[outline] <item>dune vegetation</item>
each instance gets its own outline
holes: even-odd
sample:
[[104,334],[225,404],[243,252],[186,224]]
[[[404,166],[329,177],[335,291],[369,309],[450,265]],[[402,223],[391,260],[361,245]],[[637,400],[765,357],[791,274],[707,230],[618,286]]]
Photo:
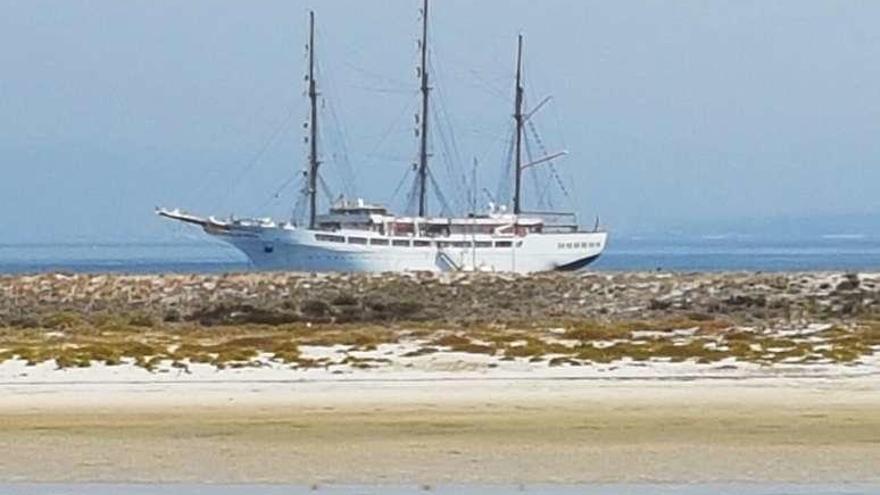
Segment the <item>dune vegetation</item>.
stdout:
[[58,368],[88,367],[97,362],[110,366],[128,363],[153,371],[164,363],[183,370],[199,362],[223,369],[274,364],[298,368],[345,366],[370,368],[419,358],[441,352],[475,354],[506,360],[522,359],[554,366],[586,366],[626,360],[714,363],[727,359],[759,364],[856,363],[880,350],[880,321],[861,320],[842,324],[816,324],[803,328],[782,327],[764,328],[745,327],[730,321],[695,315],[682,318],[604,322],[596,320],[560,320],[537,323],[474,324],[453,326],[427,322],[401,322],[380,324],[299,322],[276,324],[257,323],[204,325],[194,322],[157,322],[142,314],[118,315],[99,314],[86,318],[74,313],[57,313],[30,327],[12,326],[0,327],[0,361],[19,359],[33,365],[53,361]]
[[150,370],[206,364],[221,368],[281,365],[296,369],[340,366],[367,368],[406,363],[441,353],[460,353],[497,361],[525,360],[550,366],[586,366],[627,360],[714,363],[730,358],[756,364],[857,363],[876,352],[880,343],[880,277],[872,274],[819,273],[759,274],[738,273],[700,274],[632,273],[606,274],[549,274],[526,276],[495,274],[418,274],[330,275],[269,273],[216,275],[86,275],[52,274],[0,277],[0,361],[19,359],[33,365],[52,361],[60,368],[131,364]]

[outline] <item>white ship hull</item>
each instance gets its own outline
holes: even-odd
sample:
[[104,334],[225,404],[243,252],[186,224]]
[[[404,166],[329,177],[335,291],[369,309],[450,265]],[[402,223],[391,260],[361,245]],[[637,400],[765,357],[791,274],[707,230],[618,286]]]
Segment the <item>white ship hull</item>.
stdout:
[[[568,271],[581,269],[597,259],[604,250],[607,236],[606,232],[579,232],[529,235],[524,237],[454,236],[441,239],[417,239],[393,238],[360,231],[339,231],[331,233],[301,229],[273,227],[246,230],[207,231],[214,236],[234,246],[244,253],[258,269],[269,270],[320,272],[331,271],[341,272],[450,271],[491,271],[525,273],[559,270]],[[334,241],[316,240],[316,236],[333,239]]]

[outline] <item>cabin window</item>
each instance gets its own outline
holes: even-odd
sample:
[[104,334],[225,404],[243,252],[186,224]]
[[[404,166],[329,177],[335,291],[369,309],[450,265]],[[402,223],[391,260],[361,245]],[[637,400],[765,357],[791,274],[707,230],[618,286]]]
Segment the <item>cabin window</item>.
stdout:
[[513,245],[511,241],[496,241],[495,243],[495,247],[498,248],[509,248]]
[[439,248],[443,248],[450,247],[452,244],[452,242],[446,241],[437,241],[437,245]]
[[523,241],[517,241],[516,246],[517,247],[522,247]]
[[414,231],[414,225],[410,223],[393,223],[391,228],[392,232],[398,235],[412,234]]
[[444,225],[429,224],[421,226],[420,231],[424,232],[428,236],[449,236],[451,233],[449,225]]
[[268,254],[271,254],[274,250],[274,246],[269,245],[265,245],[267,246],[264,246],[264,252]]
[[366,238],[356,237],[349,237],[347,241],[351,244],[365,245],[367,244],[367,240]]
[[471,247],[471,243],[466,241],[456,241],[451,243],[452,247],[463,248],[467,248]]
[[492,247],[492,245],[491,241],[475,241],[474,245],[475,245],[476,248],[488,248]]
[[415,240],[414,242],[414,246],[417,247],[429,247],[431,244],[431,242],[426,240]]
[[318,241],[332,242],[341,243],[345,242],[345,238],[342,236],[331,235],[321,234],[316,234],[314,238]]
[[408,240],[396,239],[395,238],[392,242],[393,247],[394,246],[405,247],[409,247],[410,243]]
[[371,239],[370,240],[370,244],[373,245],[378,245],[385,246],[389,245],[389,240],[387,239],[373,238]]

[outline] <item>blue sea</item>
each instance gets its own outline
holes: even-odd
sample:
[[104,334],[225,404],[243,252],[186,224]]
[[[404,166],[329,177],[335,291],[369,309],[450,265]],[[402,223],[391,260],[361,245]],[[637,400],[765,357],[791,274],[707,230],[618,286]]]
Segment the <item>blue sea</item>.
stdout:
[[[777,238],[742,236],[724,236],[612,237],[604,255],[589,268],[599,271],[820,271],[824,270],[847,271],[880,271],[880,236],[860,236],[825,236]],[[140,242],[0,244],[0,273],[12,274],[56,271],[73,272],[178,273],[210,273],[251,270],[247,259],[233,248],[215,241],[195,241],[151,243]]]

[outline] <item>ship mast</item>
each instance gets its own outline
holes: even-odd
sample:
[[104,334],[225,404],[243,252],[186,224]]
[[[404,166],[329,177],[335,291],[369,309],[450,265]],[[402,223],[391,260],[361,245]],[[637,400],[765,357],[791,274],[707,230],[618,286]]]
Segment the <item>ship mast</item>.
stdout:
[[315,19],[314,12],[310,10],[309,61],[309,72],[308,77],[309,83],[308,94],[310,101],[310,117],[309,126],[310,132],[309,141],[310,145],[309,156],[308,186],[309,204],[309,229],[314,229],[316,221],[316,197],[317,191],[318,169],[320,163],[318,159],[317,138],[317,96],[316,83],[314,73],[314,45]]
[[419,205],[418,216],[422,217],[426,216],[427,212],[428,144],[428,125],[429,95],[430,91],[427,61],[428,8],[428,0],[424,0],[423,5],[422,18],[423,16],[421,47],[421,65],[420,69],[422,102],[421,111],[420,148],[418,173],[419,191]]
[[516,68],[516,84],[515,107],[514,117],[516,124],[515,149],[515,191],[513,201],[514,214],[521,214],[521,188],[522,164],[522,144],[524,117],[522,109],[523,103],[523,95],[524,91],[522,85],[522,51],[523,37],[521,33],[518,38],[518,46]]

